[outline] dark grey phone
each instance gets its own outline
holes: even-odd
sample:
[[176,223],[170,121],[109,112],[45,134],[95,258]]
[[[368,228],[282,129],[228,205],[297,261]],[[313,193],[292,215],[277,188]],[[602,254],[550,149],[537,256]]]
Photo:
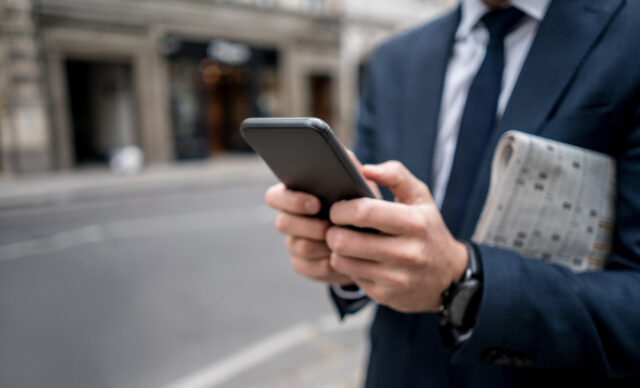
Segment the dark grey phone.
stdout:
[[371,191],[328,125],[322,120],[315,118],[248,118],[241,124],[241,132],[247,142],[265,161],[274,173],[289,189],[313,194],[319,198],[323,204],[320,216],[326,218],[330,205],[337,201],[362,197],[374,197]]

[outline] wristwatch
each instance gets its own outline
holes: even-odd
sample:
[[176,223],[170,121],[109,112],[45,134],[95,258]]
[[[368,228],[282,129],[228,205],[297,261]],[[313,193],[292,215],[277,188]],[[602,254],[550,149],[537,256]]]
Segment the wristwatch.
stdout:
[[451,326],[458,331],[463,331],[471,329],[475,322],[475,318],[480,300],[482,288],[482,270],[476,249],[471,242],[465,242],[468,254],[468,264],[463,276],[459,281],[453,282],[449,288],[442,293],[442,303],[438,310],[437,315],[442,326]]

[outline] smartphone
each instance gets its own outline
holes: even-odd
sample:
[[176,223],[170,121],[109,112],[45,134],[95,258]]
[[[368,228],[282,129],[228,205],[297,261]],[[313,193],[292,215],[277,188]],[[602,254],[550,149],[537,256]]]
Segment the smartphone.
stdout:
[[241,125],[241,132],[245,140],[263,159],[278,178],[291,190],[306,192],[314,195],[320,199],[322,207],[319,217],[328,218],[329,207],[336,201],[365,197],[374,197],[369,187],[334,134],[329,125],[317,118],[247,118]]

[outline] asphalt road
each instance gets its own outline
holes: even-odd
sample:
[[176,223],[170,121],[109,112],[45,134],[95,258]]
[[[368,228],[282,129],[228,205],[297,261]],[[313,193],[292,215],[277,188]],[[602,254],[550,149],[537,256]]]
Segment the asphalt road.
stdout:
[[271,227],[275,212],[262,204],[263,191],[274,180],[266,175],[262,180],[218,182],[214,185],[181,190],[160,190],[117,197],[106,194],[97,199],[0,210],[0,387],[179,387],[350,387],[360,385],[364,351],[367,316],[339,325],[324,288],[299,277],[290,268],[282,237]]

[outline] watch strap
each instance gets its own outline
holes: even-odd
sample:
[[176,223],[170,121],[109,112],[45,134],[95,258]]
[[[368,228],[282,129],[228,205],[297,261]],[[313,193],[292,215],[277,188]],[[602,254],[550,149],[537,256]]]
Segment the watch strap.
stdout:
[[462,278],[458,281],[453,282],[449,288],[442,293],[442,303],[437,314],[441,325],[446,326],[450,325],[459,330],[465,330],[471,328],[475,322],[475,317],[480,299],[482,284],[482,270],[480,261],[476,250],[471,242],[464,242],[468,253],[468,263]]

